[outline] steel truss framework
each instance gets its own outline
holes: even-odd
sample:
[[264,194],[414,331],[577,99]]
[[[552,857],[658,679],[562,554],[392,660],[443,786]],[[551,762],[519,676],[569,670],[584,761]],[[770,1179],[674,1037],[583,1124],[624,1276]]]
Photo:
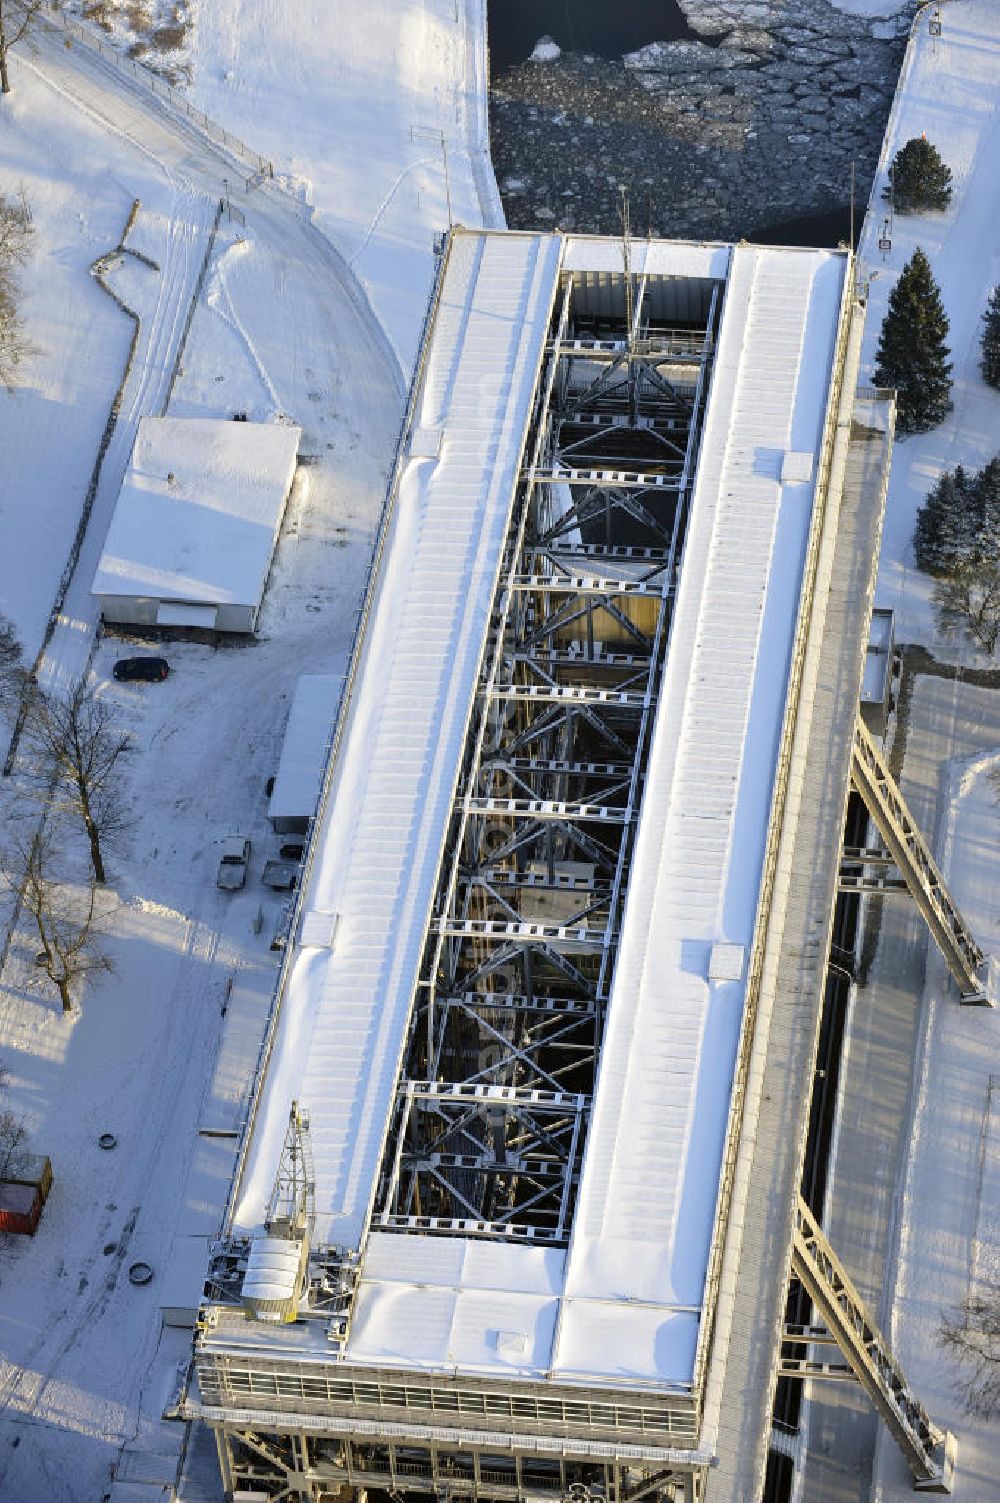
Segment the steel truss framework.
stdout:
[[841,891],[909,892],[916,903],[966,1003],[994,1005],[996,1000],[996,964],[981,950],[952,895],[915,820],[911,814],[882,753],[859,714],[856,722],[852,763],[852,780],[884,842],[884,848],[845,849],[839,884]]
[[673,329],[655,318],[646,282],[619,277],[619,317],[591,316],[571,277],[562,287],[521,472],[412,1014],[408,1046],[391,1119],[374,1214],[376,1227],[564,1243],[569,1234],[642,794],[645,762],[666,650],[715,333],[719,287],[711,283],[697,327]]
[[792,1268],[824,1324],[820,1327],[794,1327],[785,1331],[785,1340],[807,1348],[835,1342],[845,1360],[846,1366],[803,1358],[783,1359],[782,1376],[859,1380],[903,1452],[918,1489],[950,1493],[955,1461],[955,1438],[934,1425],[910,1387],[887,1342],[819,1224],[800,1195],[797,1207],[793,1239]]
[[385,1489],[392,1494],[415,1493],[435,1496],[439,1501],[492,1499],[499,1503],[537,1503],[547,1496],[564,1503],[640,1503],[644,1498],[669,1503],[698,1503],[704,1496],[705,1468],[673,1466],[651,1469],[606,1462],[577,1462],[518,1454],[489,1454],[485,1451],[407,1444],[245,1428],[216,1427],[215,1434],[226,1497],[241,1492],[266,1494],[270,1501],[343,1497],[342,1487]]

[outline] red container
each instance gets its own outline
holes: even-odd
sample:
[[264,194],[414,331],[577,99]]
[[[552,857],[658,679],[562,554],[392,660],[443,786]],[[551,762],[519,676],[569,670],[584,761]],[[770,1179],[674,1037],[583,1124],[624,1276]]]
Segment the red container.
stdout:
[[40,1186],[14,1183],[0,1183],[0,1232],[34,1235],[41,1213],[43,1201]]

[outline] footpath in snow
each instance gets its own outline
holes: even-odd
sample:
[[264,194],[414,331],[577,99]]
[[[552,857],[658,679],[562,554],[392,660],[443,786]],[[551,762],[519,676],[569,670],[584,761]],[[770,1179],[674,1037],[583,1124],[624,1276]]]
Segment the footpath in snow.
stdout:
[[274,167],[315,210],[315,221],[339,249],[363,283],[406,371],[413,366],[433,271],[434,239],[452,220],[470,227],[503,225],[503,215],[488,155],[485,0],[298,0],[298,4],[274,6],[273,0],[203,1],[196,8],[192,44],[194,102],[275,162]]

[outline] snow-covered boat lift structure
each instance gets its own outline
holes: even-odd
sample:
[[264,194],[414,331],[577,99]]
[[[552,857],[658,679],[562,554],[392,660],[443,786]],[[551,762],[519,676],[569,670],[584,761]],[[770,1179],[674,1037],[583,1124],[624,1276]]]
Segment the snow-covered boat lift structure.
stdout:
[[[772,1398],[792,1340],[806,1345],[799,1375],[824,1376],[813,1345],[834,1341],[901,1443],[917,1484],[947,1490],[953,1446],[924,1412],[800,1191],[817,1038],[852,777],[881,833],[970,1000],[986,968],[858,715],[891,438],[892,402],[855,391],[863,317],[848,252],[454,231],[442,261],[311,844],[220,1244],[210,1270],[185,1412],[214,1426],[227,1495],[322,1498],[344,1486],[472,1499],[743,1500],[759,1495],[770,1440]],[[315,1178],[308,1276],[294,1324],[246,1320],[239,1301],[280,1167],[291,1102],[308,1111]],[[807,1288],[818,1325],[785,1331],[789,1278]]]

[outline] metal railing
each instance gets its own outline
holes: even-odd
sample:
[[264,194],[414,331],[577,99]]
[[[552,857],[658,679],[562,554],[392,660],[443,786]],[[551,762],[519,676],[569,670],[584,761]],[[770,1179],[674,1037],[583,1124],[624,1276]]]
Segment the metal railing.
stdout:
[[129,57],[109,42],[103,41],[92,29],[57,9],[44,13],[45,23],[55,32],[64,36],[67,45],[79,44],[137,82],[168,108],[185,117],[200,132],[238,159],[250,165],[254,174],[261,178],[274,178],[274,169],[271,161],[245,144],[239,137],[224,128],[187,100],[181,90],[145,65]]

